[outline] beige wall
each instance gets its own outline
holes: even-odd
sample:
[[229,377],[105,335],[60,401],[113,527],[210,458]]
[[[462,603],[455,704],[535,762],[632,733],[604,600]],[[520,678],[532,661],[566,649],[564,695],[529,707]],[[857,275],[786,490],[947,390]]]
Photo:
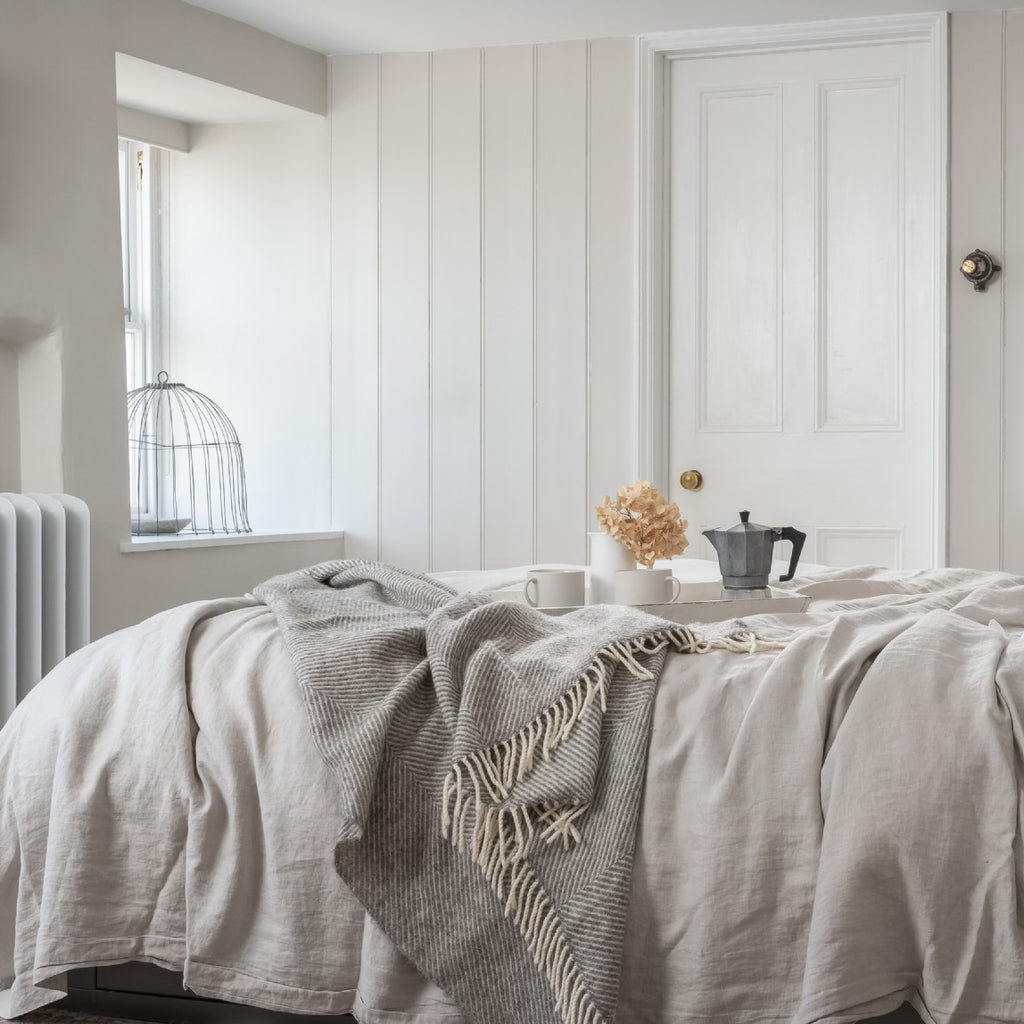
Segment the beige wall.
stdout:
[[[949,563],[1024,572],[1024,401],[1024,277],[1017,277],[1024,265],[1024,63],[1024,11],[954,13],[951,19],[951,104],[949,502]],[[976,292],[957,270],[963,257],[976,248],[988,251],[1004,269],[984,292]]]

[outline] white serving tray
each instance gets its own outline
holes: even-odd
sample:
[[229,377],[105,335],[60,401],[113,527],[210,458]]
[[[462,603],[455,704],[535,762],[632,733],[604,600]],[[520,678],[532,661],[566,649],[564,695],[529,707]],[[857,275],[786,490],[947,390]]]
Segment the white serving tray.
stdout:
[[[714,622],[767,613],[788,613],[805,611],[810,601],[808,596],[768,588],[770,596],[762,598],[722,599],[720,582],[683,582],[679,601],[671,603],[637,606],[642,610],[661,618],[680,623]],[[527,604],[521,589],[482,592],[492,600],[507,600]],[[537,609],[549,615],[563,615],[576,610],[581,606],[567,607],[549,607]]]

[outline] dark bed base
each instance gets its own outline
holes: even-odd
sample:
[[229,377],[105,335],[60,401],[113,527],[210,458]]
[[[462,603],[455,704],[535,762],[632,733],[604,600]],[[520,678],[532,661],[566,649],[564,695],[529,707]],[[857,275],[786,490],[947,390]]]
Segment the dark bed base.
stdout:
[[[80,1010],[108,1017],[116,1017],[167,1024],[358,1024],[352,1015],[301,1015],[256,1008],[198,997],[182,987],[182,975],[147,964],[130,963],[107,967],[82,969],[69,972],[69,996],[58,1005],[63,1008]],[[919,1016],[907,1003],[892,1013],[860,1022],[860,1024],[921,1024]]]
[[199,997],[183,988],[182,974],[144,963],[128,963],[105,967],[79,969],[69,972],[68,997],[56,1005],[71,1010],[79,1010],[103,1016],[177,1024],[358,1024],[352,1015],[305,1015],[262,1009]]

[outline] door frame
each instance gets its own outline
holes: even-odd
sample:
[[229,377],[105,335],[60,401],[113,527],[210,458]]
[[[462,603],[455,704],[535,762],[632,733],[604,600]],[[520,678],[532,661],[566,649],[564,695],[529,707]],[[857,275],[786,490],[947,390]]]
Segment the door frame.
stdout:
[[669,210],[668,181],[670,72],[672,61],[724,56],[789,52],[829,47],[872,45],[888,42],[914,42],[930,44],[934,125],[939,158],[935,168],[933,332],[932,428],[933,432],[931,513],[933,526],[933,564],[946,565],[948,554],[948,513],[947,434],[948,412],[948,324],[949,70],[948,16],[947,12],[734,28],[705,29],[643,35],[636,38],[636,197],[637,393],[637,454],[639,474],[667,493],[671,470],[668,464],[669,240],[666,226]]

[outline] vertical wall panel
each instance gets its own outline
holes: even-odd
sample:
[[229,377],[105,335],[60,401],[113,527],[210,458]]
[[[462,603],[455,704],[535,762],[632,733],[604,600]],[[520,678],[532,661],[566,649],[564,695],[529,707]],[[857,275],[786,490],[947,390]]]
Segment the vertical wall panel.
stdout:
[[535,429],[537,560],[541,562],[585,562],[586,488],[587,405],[586,263],[587,251],[587,47],[584,41],[544,45],[537,48],[536,105],[536,237],[535,274],[536,308],[535,365],[536,420]]
[[1003,230],[1002,189],[1002,128],[1003,108],[1002,12],[964,12],[951,15],[950,275],[949,300],[949,564],[995,569],[1001,566],[1002,448],[1002,323],[1001,296],[1005,277],[994,282],[985,293],[976,293],[958,272],[959,260],[976,247],[1000,256]]
[[534,266],[534,47],[503,47],[485,49],[483,95],[483,358],[484,422],[482,447],[484,516],[483,561],[488,568],[527,563],[535,560],[534,504]]
[[431,57],[431,280],[431,568],[439,570],[480,568],[481,523],[480,250],[480,191],[481,169],[480,136],[481,50],[460,50],[434,53]]
[[589,42],[589,174],[588,245],[589,430],[588,457],[589,487],[587,530],[596,528],[593,507],[622,483],[631,481],[636,472],[636,310],[634,296],[634,63],[633,42],[629,39],[603,39]]
[[[1004,270],[997,282],[998,287],[990,302],[998,295],[1002,299],[1003,357],[1003,410],[1005,418],[1003,448],[1002,568],[1013,573],[1024,574],[1024,536],[1020,527],[1024,518],[1024,408],[1020,399],[1024,391],[1024,292],[1015,276],[1024,265],[1024,62],[1019,58],[1024,51],[1024,11],[1013,10],[1005,12],[1004,61],[1005,86],[1003,116],[1005,156],[1003,210],[1003,236],[999,245],[990,250]],[[974,242],[970,248],[986,248],[981,242]],[[968,250],[953,253],[962,257]],[[974,298],[982,297],[972,292]]]
[[625,38],[589,42],[332,59],[333,205],[334,509],[350,556],[380,558],[415,568],[467,569],[586,558],[585,538],[597,501],[636,474],[636,336],[634,291],[633,42]]
[[380,404],[380,494],[381,558],[420,571],[428,567],[430,526],[429,309],[429,57],[425,54],[389,54],[382,57],[380,101]]
[[375,56],[336,57],[331,63],[332,207],[332,526],[345,529],[345,550],[348,557],[378,558],[378,92],[380,59]]

